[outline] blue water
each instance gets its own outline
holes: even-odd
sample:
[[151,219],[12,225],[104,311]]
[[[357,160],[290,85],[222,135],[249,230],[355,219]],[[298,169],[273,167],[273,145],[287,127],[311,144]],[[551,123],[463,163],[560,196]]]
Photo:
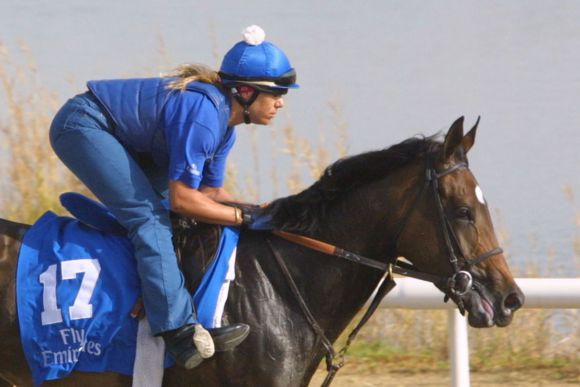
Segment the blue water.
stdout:
[[[68,0],[3,0],[0,4],[0,40],[14,53],[20,41],[27,43],[38,65],[40,83],[57,92],[62,100],[82,89],[86,79],[152,75],[184,62],[200,62],[217,67],[224,52],[239,39],[242,28],[255,23],[265,28],[268,38],[286,50],[298,72],[301,89],[286,97],[286,108],[271,128],[258,127],[252,130],[240,127],[239,142],[232,156],[243,186],[246,178],[256,182],[256,195],[248,195],[250,200],[265,201],[289,192],[284,182],[271,182],[273,170],[282,178],[292,169],[291,159],[283,153],[283,129],[290,125],[303,138],[330,151],[329,162],[338,157],[336,125],[346,128],[348,155],[387,146],[418,133],[429,134],[446,129],[458,116],[465,115],[468,126],[481,114],[482,118],[476,144],[470,155],[472,167],[485,193],[498,230],[507,230],[506,249],[514,266],[533,262],[542,273],[557,273],[568,276],[580,276],[578,252],[574,253],[573,241],[580,238],[580,199],[570,200],[563,188],[580,196],[580,70],[580,2],[572,1],[547,2],[539,0],[495,1],[368,1],[364,2],[307,0],[280,2],[257,0],[242,1],[142,0],[83,2]],[[309,184],[314,178],[305,172],[301,175],[303,184]],[[257,138],[258,155],[253,155],[252,137]],[[329,105],[339,107],[336,115]]]

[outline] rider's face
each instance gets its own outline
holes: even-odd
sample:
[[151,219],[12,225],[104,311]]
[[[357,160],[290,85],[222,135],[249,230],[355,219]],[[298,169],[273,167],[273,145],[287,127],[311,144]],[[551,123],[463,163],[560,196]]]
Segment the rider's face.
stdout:
[[250,115],[252,123],[262,125],[266,125],[270,123],[276,115],[278,110],[284,106],[284,101],[283,96],[261,92],[249,108]]

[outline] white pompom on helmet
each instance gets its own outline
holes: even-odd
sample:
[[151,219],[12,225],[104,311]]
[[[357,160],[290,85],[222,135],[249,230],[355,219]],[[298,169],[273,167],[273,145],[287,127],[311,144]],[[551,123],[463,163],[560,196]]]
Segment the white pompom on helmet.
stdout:
[[237,43],[224,56],[219,72],[222,82],[226,86],[234,87],[240,85],[247,85],[264,92],[276,94],[285,94],[289,89],[300,87],[296,82],[296,72],[283,51],[273,44],[265,40],[265,31],[255,24],[246,28],[243,32],[244,40]]

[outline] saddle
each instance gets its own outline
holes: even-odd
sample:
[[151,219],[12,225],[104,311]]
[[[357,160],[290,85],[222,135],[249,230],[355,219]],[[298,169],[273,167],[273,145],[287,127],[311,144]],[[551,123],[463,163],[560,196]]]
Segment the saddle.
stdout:
[[171,213],[172,226],[173,230],[173,243],[177,254],[178,262],[188,284],[187,289],[191,294],[199,286],[204,274],[215,258],[221,237],[222,229],[220,225],[201,223],[189,218],[179,215],[175,213]]
[[[176,250],[180,267],[187,280],[189,292],[193,292],[199,285],[205,272],[215,258],[222,232],[222,226],[202,223],[172,212],[171,217],[173,232],[173,243]],[[120,224],[116,218],[104,205],[81,194],[72,192],[60,195],[60,202],[77,220],[100,231],[120,236],[126,236],[127,230]]]

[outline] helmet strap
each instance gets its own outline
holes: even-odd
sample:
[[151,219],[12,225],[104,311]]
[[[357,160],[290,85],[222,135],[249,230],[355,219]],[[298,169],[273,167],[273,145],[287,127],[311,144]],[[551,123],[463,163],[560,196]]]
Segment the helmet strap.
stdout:
[[[237,86],[232,89],[232,93],[237,102],[243,107],[244,122],[247,124],[251,123],[249,108],[252,103],[256,100],[259,94],[259,91],[253,88],[246,86]],[[252,95],[248,99],[244,99],[240,93],[240,88],[251,88],[253,91]]]

